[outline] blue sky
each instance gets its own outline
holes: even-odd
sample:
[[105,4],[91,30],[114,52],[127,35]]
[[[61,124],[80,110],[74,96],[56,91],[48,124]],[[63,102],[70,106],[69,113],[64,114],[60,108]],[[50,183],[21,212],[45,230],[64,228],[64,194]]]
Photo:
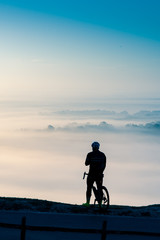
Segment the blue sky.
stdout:
[[158,0],[134,1],[120,0],[110,1],[47,1],[0,1],[0,25],[1,37],[0,41],[1,53],[0,61],[2,69],[0,74],[1,82],[1,99],[23,99],[25,100],[30,99],[37,100],[43,98],[50,100],[54,98],[66,98],[79,99],[86,98],[125,97],[159,97],[160,81],[159,82],[160,72],[159,68],[160,60],[160,14],[159,16],[160,3]]
[[9,1],[5,0],[0,2],[1,4],[10,7],[16,7],[20,9],[33,11],[60,17],[66,18],[85,23],[88,23],[101,26],[120,31],[129,33],[148,38],[151,38],[158,41],[160,40],[160,30],[159,32],[160,21],[159,12],[160,8],[160,4],[159,0],[142,0],[140,1],[136,0],[132,1],[124,0],[116,0],[110,1],[102,0],[98,1],[86,0],[77,1],[73,0],[62,0],[56,1],[52,0],[42,1],[37,0],[29,1],[24,1],[19,0],[15,1]]

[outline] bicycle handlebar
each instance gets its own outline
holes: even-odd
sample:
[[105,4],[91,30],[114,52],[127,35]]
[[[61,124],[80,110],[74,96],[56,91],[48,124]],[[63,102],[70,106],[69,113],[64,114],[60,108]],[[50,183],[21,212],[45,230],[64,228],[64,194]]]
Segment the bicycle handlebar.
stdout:
[[83,178],[84,180],[85,178],[85,176],[89,174],[85,172],[84,171]]
[[[85,176],[89,174],[86,172],[84,172],[83,177],[84,180],[85,178]],[[104,177],[104,174],[102,174],[102,177]]]

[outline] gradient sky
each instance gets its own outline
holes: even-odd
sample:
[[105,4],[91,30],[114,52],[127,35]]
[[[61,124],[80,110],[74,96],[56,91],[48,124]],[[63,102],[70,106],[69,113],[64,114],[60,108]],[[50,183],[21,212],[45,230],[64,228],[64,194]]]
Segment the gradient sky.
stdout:
[[160,0],[136,0],[132,1],[122,0],[107,1],[105,0],[95,1],[83,0],[79,1],[71,0],[47,1],[33,0],[18,0],[12,1],[4,0],[0,0],[0,100],[32,100],[37,101],[41,100],[70,99],[97,99],[111,97],[135,97],[155,98],[160,96],[160,16],[159,12],[160,8]]
[[[160,0],[101,0],[97,1],[85,0],[78,1],[74,0],[0,0],[0,116],[1,122],[0,126],[1,134],[0,139],[1,155],[0,184],[2,196],[17,196],[45,198],[57,201],[61,201],[69,197],[68,201],[73,202],[73,195],[80,204],[85,196],[84,191],[86,184],[81,180],[86,154],[90,150],[90,144],[95,140],[99,141],[108,159],[108,165],[106,181],[111,193],[113,203],[136,204],[157,203],[159,196],[158,188],[159,180],[159,137],[156,123],[149,126],[145,124],[158,120],[159,113],[152,112],[151,118],[145,119],[147,113],[143,112],[135,118],[125,117],[124,111],[120,117],[110,119],[105,115],[101,116],[84,112],[77,114],[71,111],[70,116],[60,113],[59,109],[85,109],[89,110],[104,109],[118,112],[126,110],[130,113],[142,110],[159,110],[160,90]],[[117,127],[118,131],[106,132],[96,128],[102,120]],[[85,128],[86,132],[72,131],[76,123]],[[56,129],[60,127],[59,131],[49,132],[47,127],[51,124]],[[128,123],[132,123],[128,131],[124,126]],[[52,114],[56,108],[58,114]],[[91,129],[87,122],[92,123]],[[67,132],[67,126],[72,126]],[[69,164],[65,165],[66,159]]]

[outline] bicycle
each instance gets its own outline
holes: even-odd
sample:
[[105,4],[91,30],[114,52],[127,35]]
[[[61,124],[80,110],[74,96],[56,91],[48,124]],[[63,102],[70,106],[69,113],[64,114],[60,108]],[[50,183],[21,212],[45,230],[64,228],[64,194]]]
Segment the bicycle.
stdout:
[[[104,186],[102,186],[102,200],[100,204],[99,201],[99,195],[98,190],[94,184],[93,187],[92,187],[95,198],[94,201],[94,205],[99,205],[99,207],[102,207],[106,209],[107,210],[109,206],[110,202],[110,199],[108,189]],[[83,179],[84,180],[86,175],[88,175],[88,173],[84,172]]]

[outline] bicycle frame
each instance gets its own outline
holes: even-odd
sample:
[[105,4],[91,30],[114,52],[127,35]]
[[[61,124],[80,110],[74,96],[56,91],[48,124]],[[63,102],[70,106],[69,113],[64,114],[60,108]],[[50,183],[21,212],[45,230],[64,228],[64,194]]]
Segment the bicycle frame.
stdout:
[[[95,206],[96,202],[100,205],[98,206],[101,207],[101,205],[105,205],[107,209],[109,206],[110,197],[109,199],[109,193],[106,187],[104,186],[102,186],[102,196],[103,194],[102,198],[102,202],[100,203],[98,203],[99,193],[98,194],[98,190],[93,184],[93,187],[92,187],[95,198],[94,200],[94,204]],[[84,171],[83,178],[84,180],[85,178],[85,176],[89,174],[85,172]]]

